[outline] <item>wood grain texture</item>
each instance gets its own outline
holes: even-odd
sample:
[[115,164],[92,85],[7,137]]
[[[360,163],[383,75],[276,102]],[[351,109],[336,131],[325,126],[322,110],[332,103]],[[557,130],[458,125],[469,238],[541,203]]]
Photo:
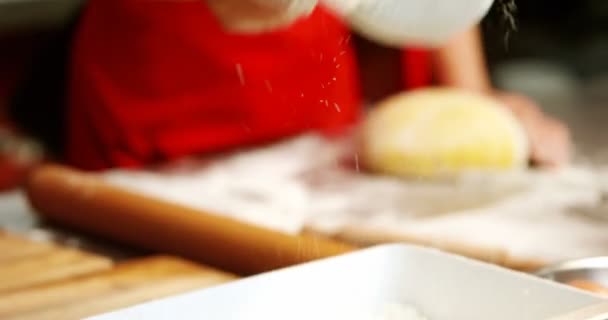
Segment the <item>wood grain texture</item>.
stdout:
[[111,311],[155,299],[196,289],[204,288],[234,280],[235,276],[176,258],[165,256],[159,256],[135,260],[118,265],[111,270],[12,293],[0,295],[0,319],[77,319]]
[[119,292],[115,294],[102,296],[89,300],[74,304],[65,305],[36,312],[26,313],[11,317],[7,317],[6,320],[45,320],[49,319],[76,320],[121,309],[142,303],[210,286],[209,280],[205,277],[183,277],[185,278],[157,282],[152,285]]
[[0,294],[12,291],[52,282],[110,269],[113,263],[111,259],[86,253],[80,251],[68,249],[55,249],[25,258],[8,261],[0,264]]
[[0,266],[13,261],[49,252],[57,249],[57,247],[51,244],[47,243],[35,242],[27,240],[5,232],[0,231]]

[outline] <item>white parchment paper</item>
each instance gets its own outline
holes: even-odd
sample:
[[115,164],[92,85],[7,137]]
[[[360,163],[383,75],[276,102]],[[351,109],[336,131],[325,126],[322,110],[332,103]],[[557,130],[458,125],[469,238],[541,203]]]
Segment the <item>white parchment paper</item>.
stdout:
[[359,156],[340,141],[330,141],[315,135],[306,135],[264,148],[239,153],[205,164],[195,161],[185,161],[165,170],[145,171],[110,171],[103,176],[110,182],[142,193],[231,217],[284,232],[297,233],[306,227],[328,233],[346,226],[366,225],[403,233],[504,248],[514,255],[523,258],[538,258],[552,261],[589,256],[608,254],[608,206],[604,208],[604,190],[608,190],[608,169],[580,165],[553,172],[517,172],[501,175],[470,174],[457,179],[432,183],[363,174],[359,169]]

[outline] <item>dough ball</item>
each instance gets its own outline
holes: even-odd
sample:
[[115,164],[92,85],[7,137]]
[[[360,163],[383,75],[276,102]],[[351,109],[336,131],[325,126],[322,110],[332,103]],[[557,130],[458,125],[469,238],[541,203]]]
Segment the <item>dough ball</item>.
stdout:
[[389,98],[374,107],[364,123],[362,135],[362,155],[367,167],[380,173],[412,177],[433,177],[458,175],[466,171],[504,171],[526,168],[529,157],[529,146],[525,131],[518,121],[508,109],[492,98],[462,90],[447,88],[429,88],[403,93]]

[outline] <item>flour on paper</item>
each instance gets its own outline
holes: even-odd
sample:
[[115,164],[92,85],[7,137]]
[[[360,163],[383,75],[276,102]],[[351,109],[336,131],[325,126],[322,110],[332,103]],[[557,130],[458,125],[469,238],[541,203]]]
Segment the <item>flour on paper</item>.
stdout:
[[134,172],[118,170],[106,173],[105,177],[108,181],[140,192],[207,211],[219,213],[247,222],[290,233],[296,233],[307,227],[330,233],[343,227],[362,225],[384,228],[393,232],[403,232],[447,240],[453,239],[488,246],[500,246],[520,257],[544,258],[549,261],[608,254],[608,209],[605,217],[596,209],[608,187],[608,171],[601,168],[575,167],[556,172],[522,172],[499,176],[478,175],[472,174],[450,181],[430,183],[363,174],[339,164],[346,158],[358,158],[342,144],[326,140],[316,135],[306,135],[265,148],[239,153],[204,166],[179,166],[160,172]]

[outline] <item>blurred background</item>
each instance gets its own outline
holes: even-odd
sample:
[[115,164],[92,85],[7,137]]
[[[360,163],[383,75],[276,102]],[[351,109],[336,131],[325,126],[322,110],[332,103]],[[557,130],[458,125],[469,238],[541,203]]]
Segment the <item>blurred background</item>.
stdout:
[[[596,144],[604,140],[603,134],[589,127],[601,128],[605,118],[602,102],[608,97],[608,0],[528,0],[518,2],[518,31],[505,38],[505,27],[501,24],[497,11],[490,14],[483,23],[487,56],[495,83],[499,87],[528,94],[539,100],[548,111],[564,119],[572,126],[580,148],[588,158],[604,159],[602,150]],[[56,133],[62,130],[61,113],[56,111],[63,106],[62,80],[72,27],[77,20],[83,0],[0,0],[0,153],[18,155],[19,164],[8,166],[7,156],[0,157],[0,188],[13,184],[19,175],[19,167],[40,159],[42,149],[34,142],[13,134],[17,128],[31,135],[46,137],[45,146],[55,149],[61,148]],[[381,47],[359,38],[357,42],[365,96],[369,102],[373,102],[401,88],[399,53],[395,50]],[[19,121],[27,115],[27,123]],[[34,109],[36,116],[31,118]]]
[[[335,150],[310,139],[278,148],[278,152],[265,152],[229,159],[211,175],[204,169],[206,162],[180,163],[175,171],[159,169],[151,174],[120,172],[102,177],[112,186],[195,208],[202,214],[219,206],[216,212],[248,221],[273,222],[272,227],[306,224],[307,234],[343,223],[347,227],[329,236],[351,243],[372,244],[403,241],[425,245],[456,245],[446,249],[505,264],[512,268],[531,270],[538,267],[539,256],[577,257],[608,253],[608,200],[608,130],[608,0],[517,0],[517,31],[509,34],[496,7],[482,23],[486,56],[495,86],[502,89],[523,93],[536,99],[545,111],[565,121],[573,131],[577,163],[568,171],[495,180],[475,177],[437,185],[389,179],[348,175],[334,159]],[[198,286],[233,280],[230,276],[206,268],[195,272],[190,262],[171,258],[149,259],[140,248],[159,249],[164,253],[188,256],[236,254],[236,264],[262,266],[264,258],[250,255],[271,250],[274,237],[229,224],[202,223],[191,213],[114,193],[95,192],[93,184],[74,193],[80,181],[60,170],[56,179],[39,179],[38,193],[49,208],[31,208],[21,184],[31,167],[61,153],[64,127],[66,69],[72,36],[85,0],[0,0],[0,262],[0,318],[6,319],[6,312],[43,312],[41,316],[18,319],[72,319],[62,315],[75,313],[73,319],[124,306]],[[401,53],[354,36],[365,101],[371,104],[403,89]],[[300,240],[281,247],[296,249],[298,258],[321,251],[316,237],[311,250]],[[54,223],[48,223],[56,210],[70,212]],[[303,166],[313,153],[322,165]],[[353,153],[351,166],[359,171],[359,153]],[[273,257],[290,262],[281,251],[272,251]],[[8,237],[5,230],[27,239]],[[380,228],[364,229],[369,223]],[[278,171],[267,179],[264,173]],[[600,284],[603,293],[608,283]]]

